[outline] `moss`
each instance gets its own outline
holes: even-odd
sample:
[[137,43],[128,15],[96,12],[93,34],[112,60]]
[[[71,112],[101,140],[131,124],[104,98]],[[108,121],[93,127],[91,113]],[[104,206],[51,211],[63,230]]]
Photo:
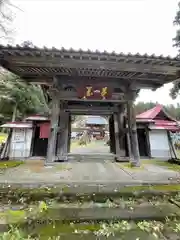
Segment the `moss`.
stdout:
[[98,231],[100,227],[100,224],[94,223],[95,224],[85,223],[75,223],[65,224],[59,221],[55,221],[53,222],[47,223],[43,225],[36,225],[32,232],[31,231],[31,235],[39,235],[39,237],[47,237],[47,240],[49,236],[50,237],[59,236],[59,234],[65,234],[63,233],[69,234],[73,233],[77,231],[87,231],[91,232]]
[[17,167],[18,166],[24,163],[22,162],[24,161],[16,161],[11,160],[7,161],[0,161],[0,169],[4,169]]
[[176,171],[180,171],[180,165],[173,163],[169,163],[171,162],[155,159],[152,159],[148,160],[142,160],[142,163],[145,164],[152,164],[168,168],[168,169]]
[[8,224],[17,224],[24,223],[29,219],[39,219],[44,216],[44,214],[46,211],[46,209],[44,209],[44,204],[47,209],[47,207],[46,203],[42,202],[38,203],[40,204],[33,205],[29,205],[27,208],[15,210],[10,209],[2,211],[0,214],[1,221],[2,220]]
[[167,185],[150,185],[144,186],[146,185],[138,186],[128,186],[121,189],[120,192],[139,191],[163,191],[163,192],[180,191],[180,185],[178,184],[171,184]]
[[4,216],[5,216],[8,222],[18,222],[18,223],[22,221],[25,221],[27,216],[27,214],[25,210],[18,210],[12,211],[14,210],[9,210],[7,211],[6,211]]
[[35,188],[17,188],[9,187],[11,188],[5,187],[0,189],[0,201],[4,203],[11,201],[11,203],[34,203],[41,200],[48,201],[52,199],[59,202],[71,202],[78,201],[82,202],[87,201],[102,202],[106,202],[110,198],[117,198],[121,197],[125,198],[130,197],[134,197],[135,195],[139,198],[143,196],[143,195],[149,198],[151,198],[154,196],[172,195],[173,196],[178,192],[180,192],[180,185],[176,184],[172,184],[168,185],[149,185],[129,186],[125,186],[121,188],[117,189],[112,189],[111,191],[103,192],[92,193],[92,192],[84,194],[82,193],[77,194],[66,186],[49,187]]
[[125,162],[127,163],[116,163],[117,166],[121,168],[126,168],[131,169],[136,171],[137,169],[137,171],[142,170],[144,170],[144,166],[142,165],[139,167],[133,167],[130,162]]

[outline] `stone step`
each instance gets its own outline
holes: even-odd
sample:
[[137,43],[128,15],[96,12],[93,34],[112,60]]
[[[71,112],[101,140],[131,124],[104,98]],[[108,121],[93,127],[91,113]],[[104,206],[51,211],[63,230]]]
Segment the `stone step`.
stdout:
[[153,205],[150,203],[138,204],[132,205],[128,207],[120,206],[114,206],[103,204],[89,203],[77,204],[77,205],[69,203],[70,204],[57,204],[56,206],[52,206],[48,207],[47,211],[43,214],[42,218],[47,219],[47,218],[55,220],[72,221],[93,221],[128,220],[163,220],[169,217],[175,217],[180,218],[180,208],[172,204],[168,203],[161,203],[157,205]]
[[68,156],[68,160],[74,160],[78,161],[76,160],[81,161],[79,160],[83,161],[82,160],[86,161],[101,160],[114,160],[115,156],[116,155],[110,154],[69,154]]
[[[149,233],[146,232],[141,230],[131,230],[128,232],[122,233],[118,233],[111,235],[111,234],[106,236],[100,235],[102,236],[96,236],[96,234],[92,233],[70,233],[58,234],[56,235],[60,237],[60,239],[67,240],[85,240],[83,239],[90,240],[112,240],[133,240],[137,239],[142,240],[146,239],[149,240],[157,240],[157,238]],[[47,240],[47,236],[41,236],[41,239],[43,240]],[[158,238],[158,240],[164,240],[164,237],[160,238]],[[34,234],[34,236],[38,236],[38,234]],[[175,240],[173,239],[168,239],[171,240]],[[55,237],[54,234],[53,237]]]
[[[141,237],[140,239],[152,239],[154,240],[152,232],[145,231],[138,227],[138,230],[137,228],[139,221],[143,222],[144,220],[151,221],[157,228],[155,221],[160,221],[166,223],[165,219],[169,218],[171,222],[180,220],[180,208],[168,202],[134,203],[132,203],[126,206],[122,206],[122,204],[116,205],[100,204],[89,202],[85,202],[81,204],[77,202],[77,203],[62,204],[56,203],[52,203],[45,208],[35,205],[29,206],[29,209],[23,210],[17,209],[1,212],[0,231],[8,231],[9,224],[13,226],[18,224],[19,228],[26,230],[26,232],[31,234],[35,238],[38,234],[42,235],[41,239],[47,239],[48,234],[52,235],[59,222],[59,234],[56,228],[56,236],[57,232],[63,239],[83,239],[87,236],[87,239],[107,239],[106,235],[102,234],[97,238],[97,224],[101,225],[101,232],[108,233],[107,229],[102,226],[103,221],[109,222],[109,227],[112,234],[108,239],[117,239],[112,236],[122,239],[135,239]],[[126,231],[121,232],[122,228],[119,231],[116,226],[112,229],[111,223],[113,222],[117,225],[117,220],[126,227]],[[172,229],[168,230],[168,227],[165,227],[162,233],[174,237],[176,233],[171,232]],[[72,230],[67,232],[67,227],[63,228],[63,224],[72,228]],[[127,224],[131,225],[131,229],[127,229]],[[157,239],[165,239],[162,235]],[[93,222],[95,226],[88,227],[89,224],[93,225]],[[123,220],[127,220],[127,223],[124,224]],[[75,225],[76,221],[79,225],[79,227]],[[115,230],[115,234],[113,235],[113,230]],[[169,237],[168,239],[177,239]],[[135,237],[137,238],[131,238],[131,236]]]
[[43,201],[47,199],[54,199],[59,202],[68,201],[72,202],[75,201],[91,201],[105,202],[109,199],[121,198],[122,197],[126,199],[130,197],[135,198],[139,198],[146,197],[147,199],[151,199],[156,196],[160,197],[169,196],[173,196],[179,193],[180,189],[179,184],[169,185],[141,185],[123,186],[112,183],[114,184],[102,185],[89,185],[85,184],[80,186],[76,185],[64,186],[63,184],[55,186],[50,185],[45,187],[43,185],[41,186],[24,185],[24,186],[16,184],[10,186],[12,187],[3,186],[3,188],[0,188],[0,202],[5,203],[11,201],[12,203],[21,202],[23,198],[24,203],[28,203],[36,201]]
[[118,202],[113,202],[109,201],[105,203],[86,202],[80,203],[79,202],[73,203],[56,203],[58,202],[47,203],[43,202],[37,205],[30,205],[26,208],[22,209],[7,209],[0,212],[1,219],[0,224],[10,224],[23,223],[27,221],[34,220],[39,222],[43,222],[49,220],[59,221],[59,220],[67,222],[70,221],[86,222],[97,221],[101,221],[134,220],[134,221],[141,220],[163,220],[167,218],[173,217],[180,218],[180,208],[175,205],[170,203],[167,201],[142,202],[142,203],[130,201],[129,202],[121,200]]
[[33,239],[42,239],[46,240],[50,237],[54,239],[57,237],[64,240],[78,240],[82,239],[97,240],[117,239],[126,240],[133,240],[137,239],[142,240],[146,239],[151,240],[159,239],[160,240],[179,240],[179,233],[174,231],[173,230],[172,226],[177,224],[177,221],[171,222],[171,226],[170,228],[169,223],[153,221],[143,222],[123,221],[111,223],[106,223],[104,222],[99,224],[95,223],[75,223],[71,222],[70,224],[65,224],[59,221],[57,222],[49,222],[44,224],[38,223],[34,225],[29,224],[27,228],[26,228],[25,234],[30,236],[32,240]]

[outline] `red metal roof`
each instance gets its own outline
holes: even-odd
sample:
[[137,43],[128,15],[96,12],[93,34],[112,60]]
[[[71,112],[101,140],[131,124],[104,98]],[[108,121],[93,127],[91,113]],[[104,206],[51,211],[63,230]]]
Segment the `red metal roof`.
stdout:
[[180,128],[177,126],[166,126],[168,125],[164,126],[153,125],[148,127],[151,129],[157,130],[161,130],[176,131],[176,132],[180,131]]
[[34,121],[43,121],[48,120],[50,119],[46,116],[38,114],[34,115],[31,115],[25,118],[25,121],[29,121],[27,120]]
[[153,108],[146,111],[136,116],[137,119],[153,119],[159,114],[162,109],[163,111],[163,106],[159,104],[157,105]]
[[[136,117],[137,122],[144,122],[153,123],[150,126],[151,129],[163,129],[171,131],[180,131],[180,128],[177,121],[170,116],[166,112],[163,108],[163,106],[159,104],[153,108],[138,115]],[[156,118],[161,111],[166,115],[169,120],[160,119],[156,119]]]
[[177,126],[177,122],[173,121],[163,120],[156,120],[154,121],[156,126]]
[[171,131],[180,131],[180,127],[178,126],[177,122],[173,121],[163,120],[155,120],[154,123],[153,129],[165,129]]

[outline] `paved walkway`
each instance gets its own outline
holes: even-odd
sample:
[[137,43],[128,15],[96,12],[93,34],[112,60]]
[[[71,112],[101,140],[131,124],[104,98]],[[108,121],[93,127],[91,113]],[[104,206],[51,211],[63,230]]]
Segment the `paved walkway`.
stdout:
[[72,153],[79,154],[85,154],[89,153],[94,154],[92,153],[105,154],[110,153],[110,148],[109,146],[104,144],[104,141],[100,141],[100,140],[98,141],[93,141],[90,143],[84,146],[76,146],[71,148],[71,153],[74,154]]
[[104,184],[109,183],[136,184],[141,183],[169,183],[172,181],[176,182],[180,180],[180,173],[175,171],[170,170],[165,167],[162,167],[151,164],[147,164],[143,169],[137,169],[133,170],[128,168],[121,167],[123,166],[114,162],[109,161],[95,162],[78,162],[74,161],[66,163],[58,163],[54,166],[44,167],[43,161],[30,160],[25,164],[21,165],[15,168],[9,169],[0,175],[0,183],[81,183],[90,183],[95,184],[100,183]]

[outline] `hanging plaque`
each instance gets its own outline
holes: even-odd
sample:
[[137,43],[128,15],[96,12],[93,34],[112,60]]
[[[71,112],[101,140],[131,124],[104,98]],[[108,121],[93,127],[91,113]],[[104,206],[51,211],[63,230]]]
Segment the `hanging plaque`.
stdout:
[[112,95],[112,91],[106,86],[84,86],[86,87],[81,87],[83,88],[78,89],[78,97],[82,99],[95,99],[100,100],[111,99]]

